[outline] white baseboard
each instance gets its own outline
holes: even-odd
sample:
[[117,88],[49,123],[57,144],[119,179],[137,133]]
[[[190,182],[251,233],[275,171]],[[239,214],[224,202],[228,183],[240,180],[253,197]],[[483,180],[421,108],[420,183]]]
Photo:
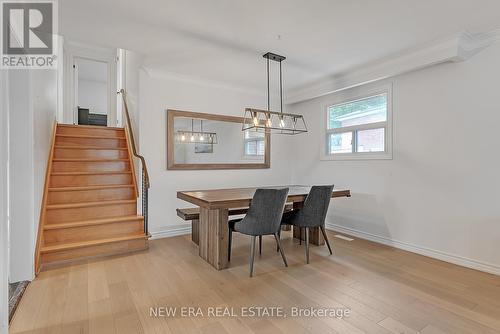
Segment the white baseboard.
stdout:
[[385,237],[380,236],[350,228],[345,227],[327,222],[324,226],[328,229],[343,233],[360,238],[390,246],[407,251],[415,253],[440,260],[473,269],[497,275],[500,275],[500,266],[471,259],[419,246]]
[[158,239],[162,238],[178,236],[182,235],[191,234],[191,225],[187,223],[185,224],[181,224],[177,225],[167,226],[160,230],[154,231],[150,231],[151,236],[150,240]]

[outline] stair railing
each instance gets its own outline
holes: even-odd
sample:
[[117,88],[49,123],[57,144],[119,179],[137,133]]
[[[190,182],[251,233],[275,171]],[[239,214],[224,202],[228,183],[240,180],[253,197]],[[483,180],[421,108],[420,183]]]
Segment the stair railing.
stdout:
[[121,89],[117,94],[121,94],[124,107],[125,118],[130,139],[130,145],[132,149],[132,154],[141,161],[141,165],[142,183],[141,194],[142,214],[144,218],[144,230],[146,235],[149,235],[148,230],[148,191],[150,187],[150,183],[149,176],[145,159],[142,155],[138,154],[130,116],[126,99],[126,93],[124,89]]

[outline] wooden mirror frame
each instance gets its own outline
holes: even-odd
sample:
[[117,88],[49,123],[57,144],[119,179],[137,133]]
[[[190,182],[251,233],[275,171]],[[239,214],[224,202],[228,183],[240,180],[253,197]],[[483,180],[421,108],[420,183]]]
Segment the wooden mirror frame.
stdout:
[[227,163],[193,164],[179,164],[175,163],[174,152],[174,145],[175,141],[174,136],[174,117],[180,117],[193,118],[237,123],[242,124],[244,120],[243,117],[232,116],[203,113],[186,111],[167,109],[167,170],[211,170],[234,169],[265,169],[270,168],[270,152],[271,148],[270,141],[270,133],[265,133],[265,148],[264,163]]

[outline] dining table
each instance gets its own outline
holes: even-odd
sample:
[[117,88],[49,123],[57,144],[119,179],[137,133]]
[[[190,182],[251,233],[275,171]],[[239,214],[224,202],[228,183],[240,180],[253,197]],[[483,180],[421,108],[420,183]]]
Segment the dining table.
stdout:
[[[178,198],[199,207],[199,224],[198,228],[199,236],[199,256],[219,271],[228,267],[228,241],[229,234],[228,223],[229,217],[228,213],[230,209],[243,208],[248,208],[250,204],[257,187],[182,191],[177,191],[177,198]],[[267,186],[258,188],[270,188],[274,189],[285,188],[289,188],[287,203],[292,203],[292,210],[297,210],[302,207],[311,187],[303,185],[285,185],[281,186]],[[325,243],[319,228],[313,228],[310,232],[310,244],[321,245]],[[331,198],[350,197],[351,195],[350,190],[346,189],[333,189]],[[294,227],[292,235],[296,238],[303,238],[299,229]]]

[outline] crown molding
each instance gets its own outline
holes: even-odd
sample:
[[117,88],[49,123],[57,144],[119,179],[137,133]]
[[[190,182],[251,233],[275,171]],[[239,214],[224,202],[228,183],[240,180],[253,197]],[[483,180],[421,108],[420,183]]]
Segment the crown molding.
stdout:
[[491,45],[500,39],[500,29],[487,33],[475,34],[465,33],[461,34],[458,38],[459,39],[457,49],[457,57],[451,60],[457,62],[467,60]]
[[465,61],[497,41],[500,41],[500,29],[487,33],[475,34],[463,33],[443,41],[402,53],[361,67],[352,71],[339,75],[324,79],[306,87],[291,91],[287,95],[286,104],[293,104],[369,83],[389,78],[435,65],[450,62],[458,62]]

